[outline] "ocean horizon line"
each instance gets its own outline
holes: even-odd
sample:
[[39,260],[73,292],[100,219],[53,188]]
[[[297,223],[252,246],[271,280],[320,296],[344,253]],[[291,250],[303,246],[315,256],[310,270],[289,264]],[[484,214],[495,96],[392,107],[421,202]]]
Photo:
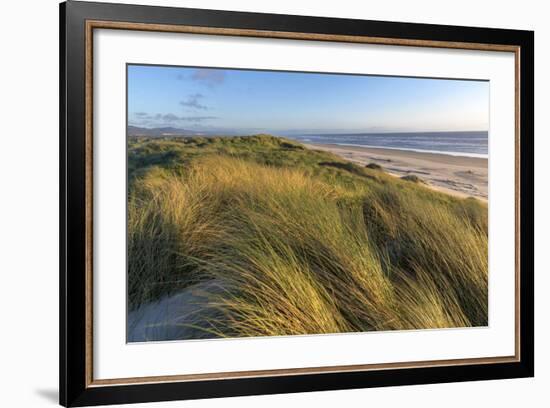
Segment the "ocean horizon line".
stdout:
[[439,130],[437,131],[433,130],[428,131],[377,131],[355,132],[309,132],[277,133],[283,136],[289,137],[326,136],[343,136],[366,135],[391,135],[414,134],[432,134],[455,133],[487,133],[488,135],[489,130]]

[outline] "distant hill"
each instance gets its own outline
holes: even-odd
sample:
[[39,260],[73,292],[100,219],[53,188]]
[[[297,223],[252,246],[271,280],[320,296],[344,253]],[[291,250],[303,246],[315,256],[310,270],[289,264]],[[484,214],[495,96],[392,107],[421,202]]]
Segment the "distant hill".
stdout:
[[154,137],[177,136],[205,136],[236,135],[233,132],[229,133],[217,131],[200,131],[171,127],[149,128],[133,126],[130,125],[127,127],[129,136],[141,136]]

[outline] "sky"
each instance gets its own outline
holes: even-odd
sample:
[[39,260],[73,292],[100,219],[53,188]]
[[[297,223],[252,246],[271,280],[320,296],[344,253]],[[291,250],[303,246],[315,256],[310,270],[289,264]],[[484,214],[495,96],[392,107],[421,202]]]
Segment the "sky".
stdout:
[[451,131],[488,131],[489,121],[489,82],[440,79],[271,71],[138,65],[128,65],[128,124],[147,128],[172,127],[197,131],[214,131],[243,134],[266,132],[280,134],[396,132]]

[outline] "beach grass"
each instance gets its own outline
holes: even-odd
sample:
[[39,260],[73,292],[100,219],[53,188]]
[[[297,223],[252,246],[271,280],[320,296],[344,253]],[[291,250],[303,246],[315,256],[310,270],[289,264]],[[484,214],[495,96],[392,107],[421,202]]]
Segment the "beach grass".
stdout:
[[246,137],[192,138],[130,138],[128,149],[129,196],[128,203],[128,300],[130,309],[207,282],[218,288],[207,296],[198,316],[193,316],[193,326],[203,330],[203,337],[233,337],[484,326],[488,324],[488,248],[487,205],[475,199],[462,199],[434,191],[423,185],[390,176],[381,169],[359,166],[330,153],[306,149],[298,142],[267,135]]

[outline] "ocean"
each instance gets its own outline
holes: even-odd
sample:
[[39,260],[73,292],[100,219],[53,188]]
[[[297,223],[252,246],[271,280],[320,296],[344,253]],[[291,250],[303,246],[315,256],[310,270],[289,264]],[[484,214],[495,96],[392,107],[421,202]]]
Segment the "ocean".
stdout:
[[333,144],[353,146],[372,147],[444,154],[457,156],[488,158],[488,131],[471,131],[469,132],[431,132],[397,133],[366,133],[344,134],[315,134],[286,136],[301,142],[317,144]]

